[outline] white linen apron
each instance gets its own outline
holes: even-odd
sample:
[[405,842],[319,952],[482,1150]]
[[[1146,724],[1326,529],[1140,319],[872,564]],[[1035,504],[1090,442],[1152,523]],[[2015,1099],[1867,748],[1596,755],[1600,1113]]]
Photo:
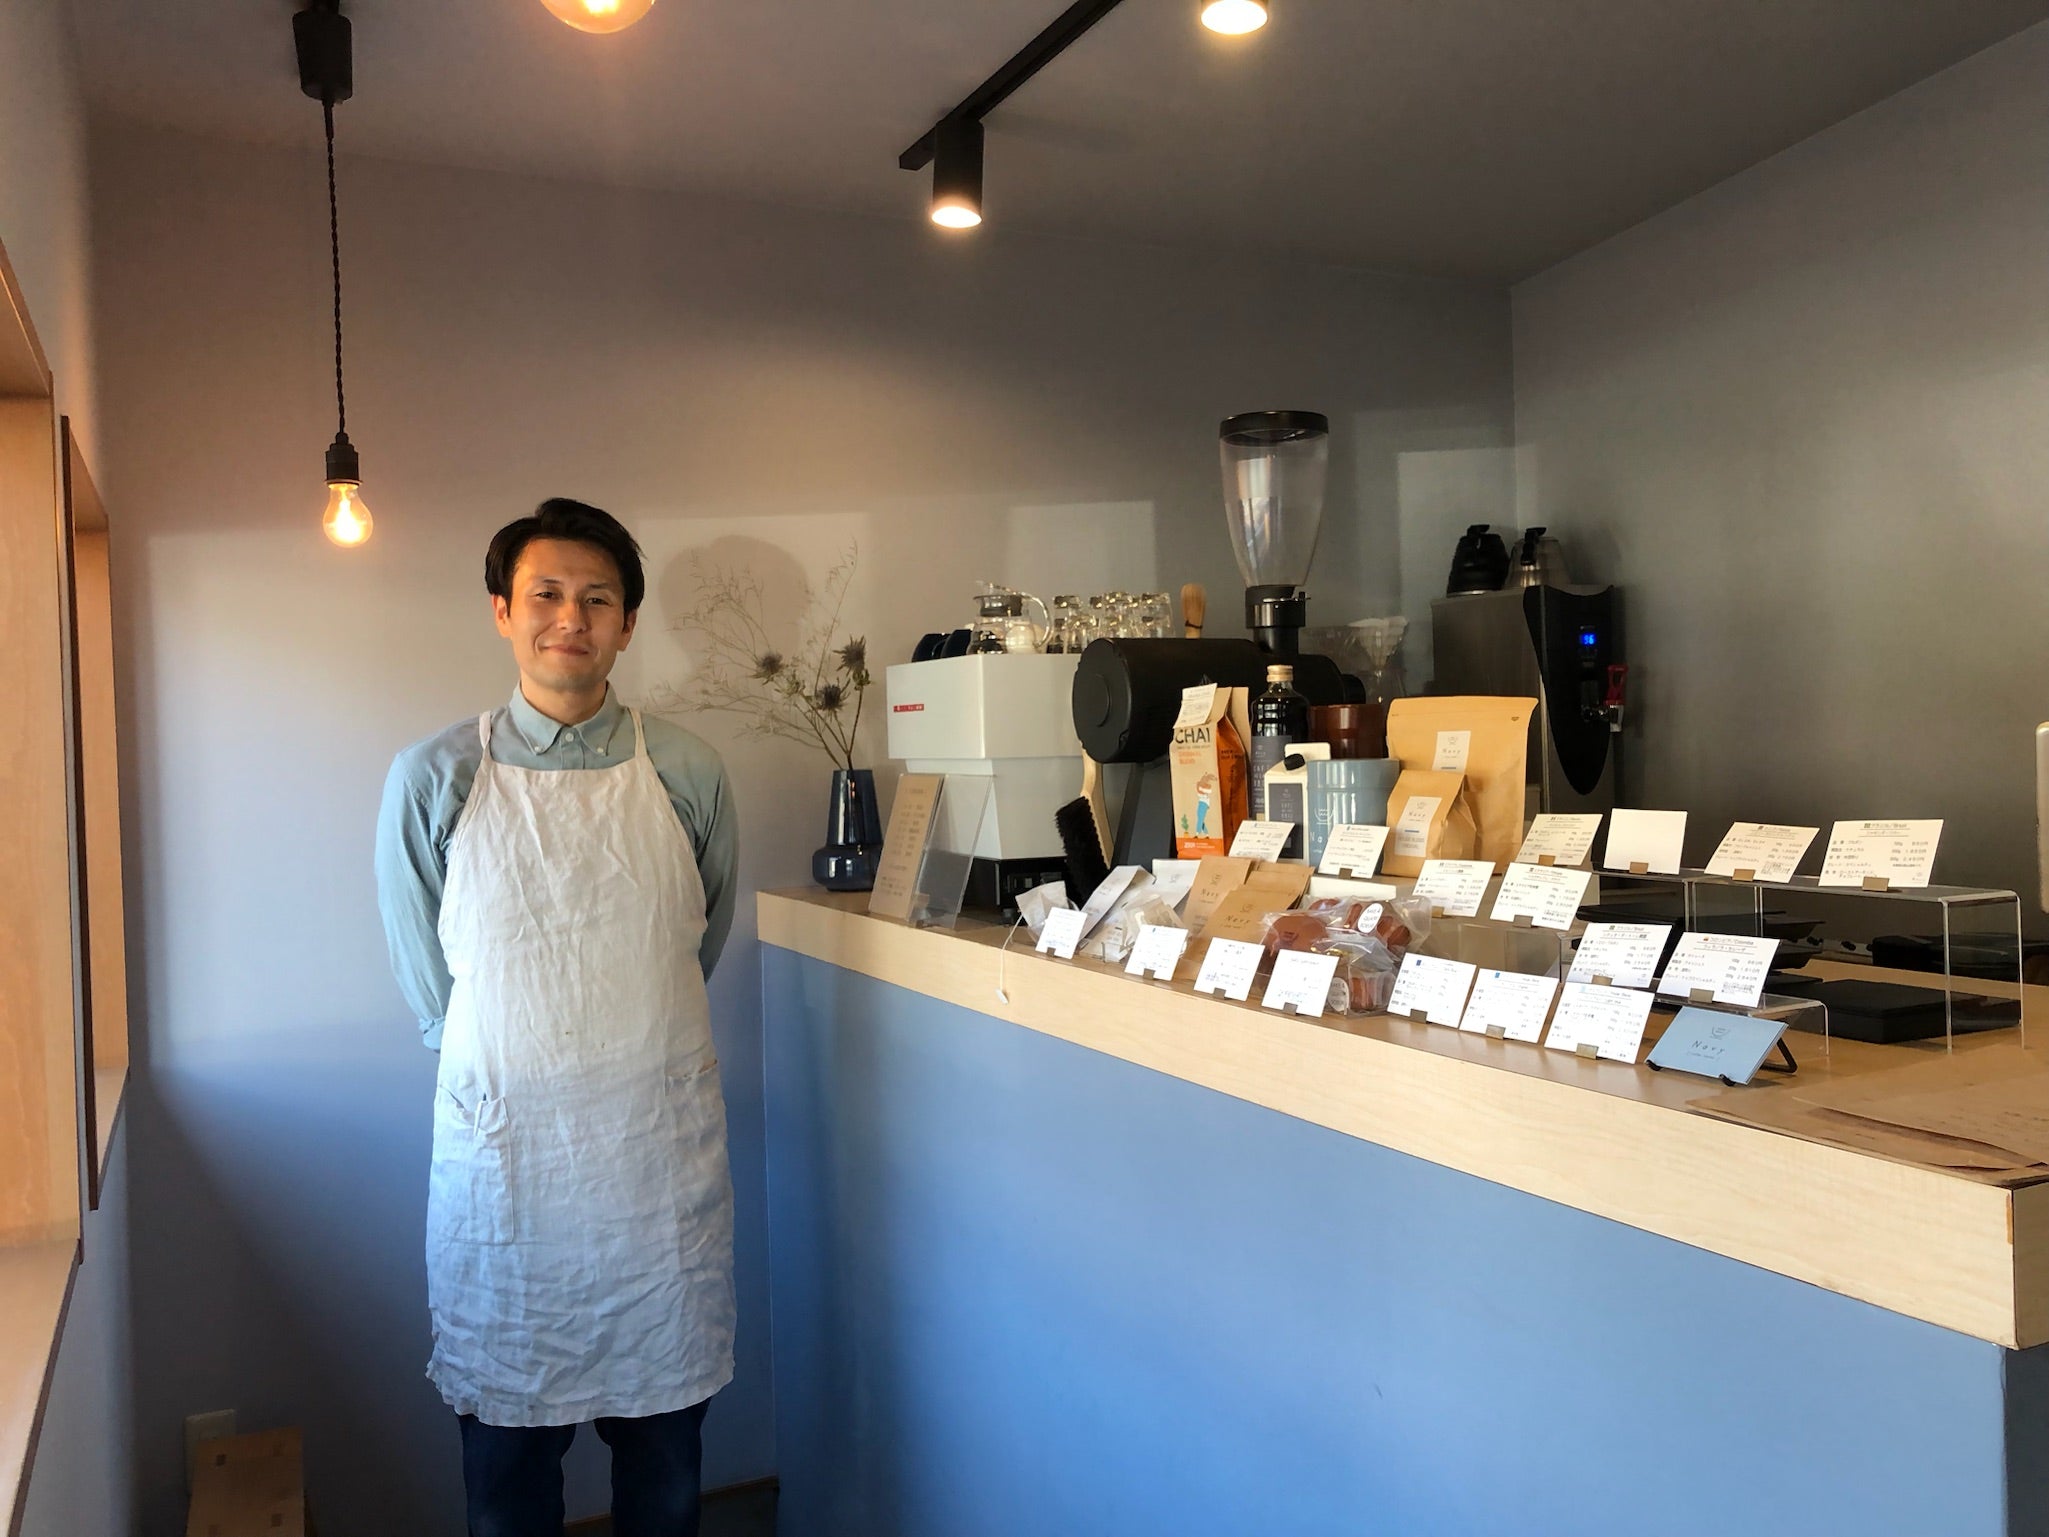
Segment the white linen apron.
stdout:
[[435,1340],[428,1374],[452,1407],[494,1426],[541,1426],[666,1413],[703,1401],[731,1380],[734,1325],[733,1208],[724,1110],[698,949],[706,927],[704,888],[688,838],[648,755],[637,710],[633,759],[604,769],[535,771],[493,762],[488,714],[479,719],[484,755],[452,838],[438,931],[453,981],[438,1072],[427,1224],[428,1295]]

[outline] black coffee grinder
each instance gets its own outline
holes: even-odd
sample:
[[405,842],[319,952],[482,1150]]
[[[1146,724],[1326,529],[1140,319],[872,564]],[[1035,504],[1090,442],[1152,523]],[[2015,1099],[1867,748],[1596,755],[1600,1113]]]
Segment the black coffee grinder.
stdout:
[[1117,827],[1112,863],[1144,863],[1174,854],[1170,777],[1165,760],[1184,688],[1208,682],[1235,687],[1259,687],[1269,659],[1286,658],[1296,665],[1294,685],[1313,705],[1361,701],[1364,687],[1325,656],[1299,654],[1299,637],[1307,615],[1303,586],[1318,542],[1325,492],[1329,429],[1327,417],[1307,411],[1264,411],[1235,415],[1220,424],[1220,451],[1228,531],[1246,589],[1245,620],[1253,639],[1096,640],[1082,653],[1072,694],[1075,727],[1085,752],[1099,763],[1132,764]]

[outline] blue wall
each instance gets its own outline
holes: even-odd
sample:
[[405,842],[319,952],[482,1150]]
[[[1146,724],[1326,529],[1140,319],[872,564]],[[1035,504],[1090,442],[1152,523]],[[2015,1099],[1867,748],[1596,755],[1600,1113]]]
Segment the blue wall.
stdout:
[[777,1424],[784,1529],[808,1537],[1002,1537],[1355,1533],[1680,1536],[1693,1533],[1977,1537],[2005,1532],[2005,1364],[1998,1347],[1444,1169],[778,949],[765,948],[766,1092]]

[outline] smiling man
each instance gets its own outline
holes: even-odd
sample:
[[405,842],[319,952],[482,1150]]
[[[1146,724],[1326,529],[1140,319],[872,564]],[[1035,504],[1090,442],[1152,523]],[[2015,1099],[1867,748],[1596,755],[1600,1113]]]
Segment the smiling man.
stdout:
[[564,1520],[561,1462],[579,1424],[590,1420],[613,1451],[613,1529],[618,1537],[687,1537],[698,1530],[700,1427],[708,1401],[733,1375],[732,1201],[724,1112],[704,986],[731,924],[736,858],[734,819],[719,756],[693,734],[620,705],[607,677],[632,638],[645,584],[638,545],[605,511],[554,498],[493,537],[484,582],[521,677],[509,703],[404,750],[386,783],[375,852],[379,897],[396,976],[439,1060],[427,1215],[428,1298],[435,1343],[427,1373],[459,1416],[471,1537],[560,1537]]

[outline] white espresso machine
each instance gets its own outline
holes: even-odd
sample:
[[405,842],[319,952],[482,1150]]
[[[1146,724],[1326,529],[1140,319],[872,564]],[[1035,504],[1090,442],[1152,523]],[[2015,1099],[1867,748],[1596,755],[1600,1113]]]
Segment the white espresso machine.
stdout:
[[987,782],[987,794],[943,794],[934,839],[974,854],[965,904],[982,909],[1008,909],[1019,892],[1062,875],[1064,864],[1054,813],[1081,793],[1082,751],[1073,722],[1072,692],[1078,657],[1071,654],[988,652],[893,665],[886,669],[887,751],[910,772],[943,774]]

